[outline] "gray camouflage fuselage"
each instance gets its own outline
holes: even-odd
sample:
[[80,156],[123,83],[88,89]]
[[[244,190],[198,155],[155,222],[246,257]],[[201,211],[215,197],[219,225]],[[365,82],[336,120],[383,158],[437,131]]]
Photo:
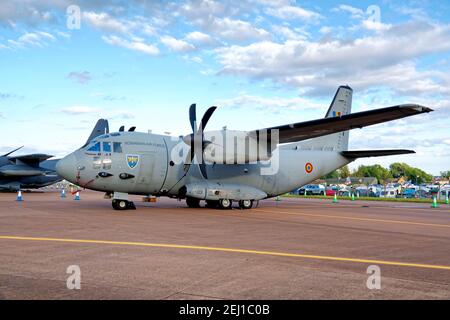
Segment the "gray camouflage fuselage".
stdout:
[[[339,151],[307,150],[302,149],[302,143],[289,144],[279,147],[274,153],[279,152],[279,161],[273,174],[261,174],[261,169],[268,168],[268,164],[260,162],[251,164],[207,164],[208,180],[203,179],[196,165],[191,165],[187,175],[184,174],[183,163],[171,163],[172,151],[183,143],[181,139],[168,136],[133,132],[121,132],[94,139],[94,142],[64,158],[65,166],[57,171],[68,180],[80,186],[99,191],[130,193],[128,194],[178,196],[180,188],[186,185],[201,184],[207,184],[213,187],[221,184],[237,185],[243,187],[252,187],[262,191],[269,197],[285,193],[310,182],[329,172],[346,165],[350,160],[342,156]],[[93,152],[87,151],[92,144],[98,142],[121,143],[121,152]],[[129,166],[127,158],[134,155],[140,156],[136,167]],[[122,173],[134,176],[134,178],[124,179],[119,178]],[[107,173],[106,178],[99,173]],[[305,168],[308,163],[311,167]]]

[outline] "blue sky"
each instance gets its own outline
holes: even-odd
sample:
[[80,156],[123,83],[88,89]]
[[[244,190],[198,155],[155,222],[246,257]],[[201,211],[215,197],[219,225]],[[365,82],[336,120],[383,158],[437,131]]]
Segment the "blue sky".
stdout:
[[[407,148],[417,150],[415,155],[359,160],[352,165],[379,163],[386,166],[395,161],[407,162],[434,174],[450,168],[450,4],[445,1],[296,1],[283,0],[197,1],[146,1],[6,0],[0,7],[0,114],[1,153],[25,144],[24,152],[44,152],[63,156],[84,143],[97,119],[103,117],[109,119],[111,128],[137,126],[139,131],[170,132],[174,135],[189,133],[188,106],[196,101],[199,114],[212,104],[220,107],[208,125],[208,129],[217,129],[226,125],[231,129],[254,129],[323,117],[338,85],[347,84],[354,88],[353,112],[405,103],[419,103],[435,109],[431,114],[352,131],[350,135],[350,149]],[[80,9],[80,28],[69,28],[67,10],[73,4]]]

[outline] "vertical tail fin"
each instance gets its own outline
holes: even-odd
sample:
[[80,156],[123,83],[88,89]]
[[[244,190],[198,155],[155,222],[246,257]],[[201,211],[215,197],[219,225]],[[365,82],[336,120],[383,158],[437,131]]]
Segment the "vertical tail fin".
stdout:
[[81,148],[83,148],[87,145],[88,145],[90,141],[96,137],[104,134],[109,133],[109,125],[108,120],[104,119],[99,119],[95,126],[86,142]]
[[[309,150],[319,150],[348,151],[349,131],[346,131],[310,139],[295,144],[298,148]],[[337,91],[331,104],[324,118],[337,117],[351,113],[353,90],[348,86],[340,86]]]
[[[352,102],[352,98],[353,90],[348,86],[340,86],[337,91],[331,104],[324,118],[339,117],[343,115],[351,114]],[[348,150],[349,132],[347,131],[329,135],[323,137],[323,145],[333,147],[337,150],[343,151]]]

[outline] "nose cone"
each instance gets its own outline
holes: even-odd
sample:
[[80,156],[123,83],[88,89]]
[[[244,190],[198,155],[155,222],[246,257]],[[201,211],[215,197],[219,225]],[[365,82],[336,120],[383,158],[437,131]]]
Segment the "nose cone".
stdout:
[[76,174],[77,166],[76,156],[72,153],[60,160],[58,162],[56,166],[56,170],[59,176],[60,176],[69,181],[74,181],[75,179]]

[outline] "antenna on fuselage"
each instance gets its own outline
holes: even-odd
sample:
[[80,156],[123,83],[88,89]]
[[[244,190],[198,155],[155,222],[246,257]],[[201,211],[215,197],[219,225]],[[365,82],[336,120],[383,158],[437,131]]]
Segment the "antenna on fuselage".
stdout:
[[125,126],[121,126],[119,129],[119,132],[124,132],[125,128]]
[[130,127],[131,128],[127,131],[130,132],[134,132],[136,128],[137,127],[134,126]]

